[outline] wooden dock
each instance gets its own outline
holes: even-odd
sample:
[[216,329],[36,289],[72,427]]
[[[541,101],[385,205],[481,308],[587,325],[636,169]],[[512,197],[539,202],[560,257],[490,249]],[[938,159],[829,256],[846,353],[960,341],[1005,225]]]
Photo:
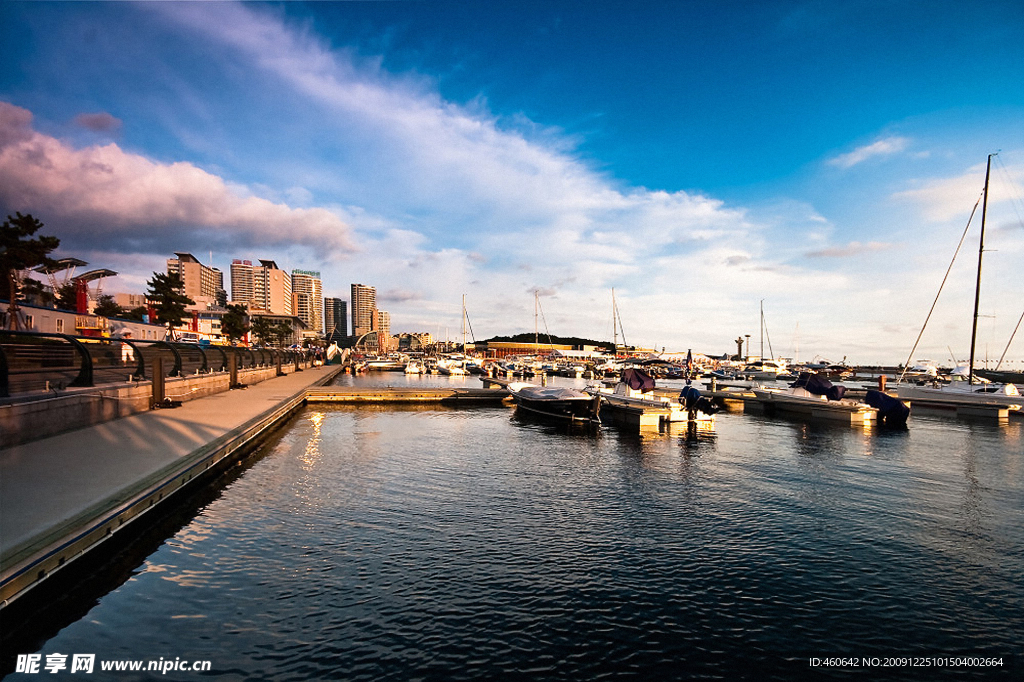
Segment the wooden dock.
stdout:
[[386,404],[417,403],[460,404],[499,404],[510,395],[505,388],[415,388],[393,387],[349,387],[329,386],[308,389],[306,396],[306,403]]

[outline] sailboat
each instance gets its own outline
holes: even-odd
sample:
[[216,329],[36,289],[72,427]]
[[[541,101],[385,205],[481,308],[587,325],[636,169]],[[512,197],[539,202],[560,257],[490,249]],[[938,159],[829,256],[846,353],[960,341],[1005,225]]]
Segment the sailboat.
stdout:
[[955,381],[945,385],[918,386],[914,385],[898,385],[897,394],[900,399],[919,403],[953,408],[978,406],[996,408],[1003,407],[1017,411],[1024,409],[1024,399],[1016,385],[1011,383],[999,384],[979,379],[975,372],[975,358],[981,285],[981,280],[990,174],[992,158],[996,154],[989,154],[988,158],[983,193],[981,227],[979,245],[973,320],[969,362],[966,371],[967,381]]

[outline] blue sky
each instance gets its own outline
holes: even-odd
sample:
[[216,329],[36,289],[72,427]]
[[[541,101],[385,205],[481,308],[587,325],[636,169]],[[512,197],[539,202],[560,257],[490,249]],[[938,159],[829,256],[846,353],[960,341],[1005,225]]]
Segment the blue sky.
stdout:
[[[740,333],[758,338],[758,305],[763,298],[774,354],[866,362],[905,361],[983,183],[985,155],[998,150],[990,210],[979,347],[997,358],[1024,309],[1024,200],[1024,7],[1018,2],[740,2],[547,2],[86,3],[6,2],[0,5],[0,210],[32,212],[63,240],[62,252],[123,273],[106,290],[137,291],[173,251],[191,251],[227,271],[231,258],[273,258],[284,267],[321,270],[327,295],[347,296],[351,281],[374,285],[394,330],[457,334],[463,292],[477,337],[533,330],[533,291],[539,291],[547,327],[555,334],[611,338],[611,288],[615,289],[628,342],[661,348],[724,353]],[[969,343],[977,233],[960,257],[916,357],[963,360]],[[1008,355],[1020,367],[1024,358],[1024,334]]]

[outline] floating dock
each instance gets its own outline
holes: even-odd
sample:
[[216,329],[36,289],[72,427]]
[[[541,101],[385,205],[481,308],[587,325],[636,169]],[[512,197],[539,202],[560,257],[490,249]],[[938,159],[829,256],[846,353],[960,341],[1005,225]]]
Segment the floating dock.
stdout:
[[306,389],[306,403],[390,404],[413,403],[465,404],[472,403],[500,403],[509,396],[507,389],[499,384],[498,388],[486,388],[478,389],[456,388],[343,387],[331,386]]

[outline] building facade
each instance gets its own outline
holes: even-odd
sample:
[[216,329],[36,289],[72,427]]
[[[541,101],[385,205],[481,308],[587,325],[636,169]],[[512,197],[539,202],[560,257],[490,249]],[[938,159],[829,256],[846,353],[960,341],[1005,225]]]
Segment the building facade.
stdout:
[[379,339],[378,344],[381,349],[386,352],[393,350],[392,345],[392,341],[390,331],[390,313],[378,310],[376,313],[377,321],[376,328]]
[[354,336],[361,336],[374,330],[377,322],[376,307],[376,291],[374,287],[367,286],[360,284],[351,284],[351,298],[352,332]]
[[324,332],[322,286],[320,272],[292,269],[292,290],[294,314],[305,323],[307,332],[318,336]]
[[259,259],[259,265],[254,265],[249,261],[235,259],[231,267],[232,289],[231,299],[234,303],[245,304],[252,310],[265,312],[269,314],[291,316],[295,314],[292,290],[292,277],[278,267],[274,260]]
[[324,299],[324,330],[328,341],[336,341],[340,343],[341,340],[348,336],[348,320],[347,301],[337,298],[328,297]]
[[223,286],[223,274],[219,269],[207,266],[201,263],[196,257],[189,253],[175,253],[176,258],[167,259],[167,274],[175,274],[180,278],[184,285],[181,292],[193,300],[195,304],[192,308],[204,310],[217,305],[223,305],[226,301],[227,296]]

